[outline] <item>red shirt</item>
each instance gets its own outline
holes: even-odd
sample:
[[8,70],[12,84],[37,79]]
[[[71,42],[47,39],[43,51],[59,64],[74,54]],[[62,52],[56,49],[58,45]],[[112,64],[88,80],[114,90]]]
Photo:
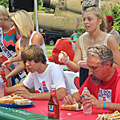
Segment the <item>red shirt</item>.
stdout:
[[98,84],[93,83],[91,78],[90,77],[89,75],[88,77],[84,83],[81,87],[78,92],[81,94],[82,94],[82,92],[85,86],[86,87],[87,87],[91,94],[93,95],[98,99],[102,101],[104,101],[116,103],[120,103],[120,91],[119,93],[120,87],[120,69],[115,67],[115,71],[112,77],[109,81],[105,82],[98,82]]

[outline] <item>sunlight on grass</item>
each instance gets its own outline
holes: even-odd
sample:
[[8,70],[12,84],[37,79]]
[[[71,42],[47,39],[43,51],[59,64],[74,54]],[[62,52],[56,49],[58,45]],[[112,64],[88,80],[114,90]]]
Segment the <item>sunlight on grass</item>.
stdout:
[[54,47],[55,46],[47,45],[46,44],[46,48],[47,58],[52,55],[52,51]]
[[46,45],[46,50],[53,50],[54,44],[53,46],[49,45]]

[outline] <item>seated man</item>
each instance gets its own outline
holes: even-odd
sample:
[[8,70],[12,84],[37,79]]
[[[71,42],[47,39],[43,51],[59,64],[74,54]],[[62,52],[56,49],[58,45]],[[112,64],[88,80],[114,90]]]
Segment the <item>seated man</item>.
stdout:
[[[6,88],[5,93],[6,94],[10,94],[14,92],[15,93],[18,95],[28,99],[49,99],[50,95],[50,91],[51,85],[56,85],[57,92],[57,96],[58,100],[60,100],[66,95],[71,93],[70,90],[69,83],[68,85],[67,79],[62,69],[57,65],[53,63],[46,63],[46,58],[44,54],[42,49],[37,45],[31,45],[29,46],[28,46],[22,51],[21,56],[22,60],[23,60],[27,70],[29,71],[29,73],[25,80],[24,79],[23,83],[20,83],[8,88]],[[36,93],[32,93],[27,90],[28,87],[30,89],[35,88]]]
[[117,31],[113,28],[114,22],[114,18],[112,16],[108,15],[106,16],[107,24],[107,33],[109,33],[113,35],[116,39],[118,43],[119,46],[120,40],[120,35],[118,31]]
[[[66,104],[71,104],[75,102],[82,102],[85,100],[86,100],[84,104],[89,103],[91,104],[87,107],[90,107],[91,106],[98,109],[104,109],[113,111],[117,110],[120,111],[120,91],[119,93],[120,87],[120,69],[112,66],[113,64],[113,54],[111,50],[107,47],[105,45],[101,45],[97,44],[93,46],[88,48],[87,53],[87,65],[89,68],[89,76],[81,87],[78,92],[75,93],[64,97],[63,99],[63,103]],[[91,94],[87,94],[89,93],[82,94],[84,87],[87,87]],[[85,94],[87,97],[82,98]]]

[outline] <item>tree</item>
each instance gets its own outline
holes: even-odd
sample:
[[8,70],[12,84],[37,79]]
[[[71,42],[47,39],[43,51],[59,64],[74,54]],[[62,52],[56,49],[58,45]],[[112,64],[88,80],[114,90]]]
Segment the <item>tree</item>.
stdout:
[[0,0],[0,5],[3,5],[6,9],[9,5],[9,0]]

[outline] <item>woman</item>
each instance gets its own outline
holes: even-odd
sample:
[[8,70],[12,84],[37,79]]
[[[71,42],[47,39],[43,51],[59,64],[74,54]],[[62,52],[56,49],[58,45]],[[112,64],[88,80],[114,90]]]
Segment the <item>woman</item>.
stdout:
[[[89,47],[94,45],[95,44],[103,44],[107,46],[112,50],[114,57],[114,66],[119,67],[120,67],[120,60],[119,47],[116,40],[113,35],[107,34],[106,29],[106,19],[101,10],[97,7],[89,7],[91,8],[87,8],[85,12],[83,17],[84,23],[85,29],[86,27],[86,32],[89,32],[85,34],[84,34],[78,38],[76,42],[75,55],[73,61],[71,61],[69,60],[67,55],[66,54],[62,52],[63,56],[63,57],[60,58],[60,61],[66,64],[69,69],[75,72],[77,72],[81,69],[79,68],[87,68],[86,61],[86,51],[88,48]],[[83,74],[84,76],[84,73],[80,73]],[[80,81],[81,83],[81,78]]]
[[[15,45],[17,41],[18,38],[19,40],[19,36],[18,36],[13,24],[10,20],[10,17],[8,12],[5,7],[4,8],[1,4],[0,6],[0,26],[2,29],[3,34],[1,35],[3,35],[3,39],[1,38],[2,39],[1,42],[3,44],[0,44],[0,63],[1,63],[10,58],[10,56],[14,57],[16,54],[15,49]],[[5,75],[9,74],[11,70],[12,70],[16,67],[13,65],[12,65],[7,69],[5,69]],[[8,87],[12,85],[11,79],[8,79],[7,84]],[[7,53],[6,55],[6,51],[8,53],[9,51],[9,56]],[[1,73],[1,69],[0,67],[0,71]]]
[[3,66],[5,67],[4,65],[7,64],[17,61],[19,61],[19,66],[14,69],[11,73],[6,76],[7,80],[8,79],[13,76],[20,72],[21,71],[25,69],[24,63],[21,60],[21,55],[20,55],[23,49],[27,46],[33,44],[38,44],[43,50],[46,57],[46,50],[44,42],[44,40],[41,34],[35,31],[34,30],[34,24],[32,19],[29,13],[24,10],[19,10],[21,11],[17,11],[12,17],[11,15],[11,19],[12,19],[15,26],[17,33],[22,37],[17,41],[16,45],[16,49],[17,57],[12,58],[7,61],[3,63]]

